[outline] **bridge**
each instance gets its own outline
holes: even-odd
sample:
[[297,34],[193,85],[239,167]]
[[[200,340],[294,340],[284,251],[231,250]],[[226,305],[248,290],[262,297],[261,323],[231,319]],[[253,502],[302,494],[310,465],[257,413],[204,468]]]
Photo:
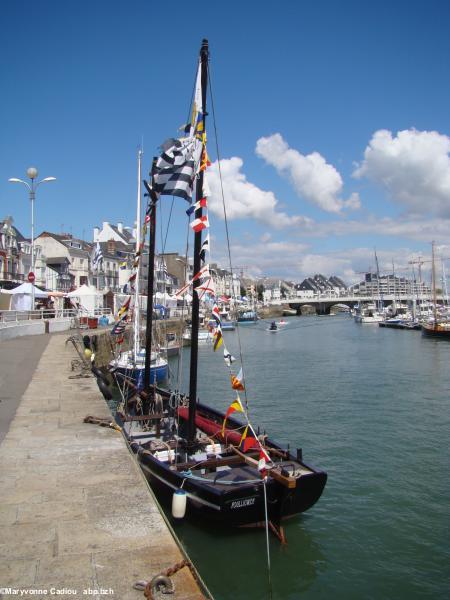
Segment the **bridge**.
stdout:
[[[371,296],[356,296],[352,295],[344,296],[325,296],[306,298],[286,299],[284,302],[288,304],[291,309],[296,310],[298,315],[301,315],[302,308],[309,307],[314,308],[317,314],[330,314],[330,309],[334,306],[344,305],[350,308],[354,308],[359,303],[369,303],[382,304],[386,307],[394,303],[399,304],[428,303],[432,301],[428,295],[424,295],[419,298],[415,295],[407,294],[396,295],[388,294],[381,299],[375,299]],[[440,294],[437,299],[442,302]]]

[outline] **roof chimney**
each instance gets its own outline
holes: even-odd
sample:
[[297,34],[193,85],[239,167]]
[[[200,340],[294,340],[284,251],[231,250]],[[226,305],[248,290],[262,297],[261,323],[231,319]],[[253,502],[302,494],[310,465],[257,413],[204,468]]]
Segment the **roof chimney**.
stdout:
[[123,233],[123,224],[122,222],[118,222],[117,227],[117,228],[119,232],[119,233]]

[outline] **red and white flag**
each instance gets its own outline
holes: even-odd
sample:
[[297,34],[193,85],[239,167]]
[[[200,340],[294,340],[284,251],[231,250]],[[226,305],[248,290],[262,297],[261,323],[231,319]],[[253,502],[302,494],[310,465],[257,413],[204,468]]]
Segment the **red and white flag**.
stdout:
[[206,294],[208,294],[215,297],[216,295],[216,291],[214,281],[212,277],[210,277],[201,282],[201,284],[197,287],[195,289],[196,293],[197,292],[199,299],[203,299],[201,298]]
[[265,479],[267,476],[267,463],[271,461],[269,457],[262,447],[260,447],[260,451],[258,465],[258,471],[259,471],[262,478]]
[[209,227],[208,215],[206,215],[199,218],[193,220],[190,225],[194,232],[197,233],[203,230],[204,229]]

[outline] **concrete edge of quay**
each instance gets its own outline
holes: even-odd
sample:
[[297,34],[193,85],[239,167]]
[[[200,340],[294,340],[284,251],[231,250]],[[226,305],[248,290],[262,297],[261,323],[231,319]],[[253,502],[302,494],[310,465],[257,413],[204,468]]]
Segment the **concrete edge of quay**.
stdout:
[[44,334],[68,331],[71,327],[72,320],[67,318],[63,318],[59,319],[43,319],[29,320],[21,322],[13,322],[2,324],[0,326],[0,342],[23,336],[34,335],[40,335]]
[[[160,508],[121,432],[109,428],[83,423],[83,418],[88,415],[112,419],[111,414],[92,377],[81,377],[71,370],[71,362],[76,356],[73,345],[67,344],[65,335],[51,335],[0,447],[0,597],[10,597],[12,590],[28,590],[27,594],[39,599],[54,595],[62,598],[82,598],[90,595],[114,597],[121,600],[136,600],[144,598],[143,592],[133,589],[133,584],[140,580],[151,580],[154,576],[184,560],[189,559]],[[176,599],[195,600],[211,597],[205,585],[185,566],[172,576],[176,592],[169,597]]]

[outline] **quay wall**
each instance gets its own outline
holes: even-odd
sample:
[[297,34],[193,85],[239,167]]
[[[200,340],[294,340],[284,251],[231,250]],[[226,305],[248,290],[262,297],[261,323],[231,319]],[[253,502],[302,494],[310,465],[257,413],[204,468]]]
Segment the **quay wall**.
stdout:
[[0,342],[18,337],[33,335],[39,335],[47,333],[55,333],[69,330],[71,326],[71,319],[64,318],[64,319],[33,320],[17,323],[5,323],[0,326]]

